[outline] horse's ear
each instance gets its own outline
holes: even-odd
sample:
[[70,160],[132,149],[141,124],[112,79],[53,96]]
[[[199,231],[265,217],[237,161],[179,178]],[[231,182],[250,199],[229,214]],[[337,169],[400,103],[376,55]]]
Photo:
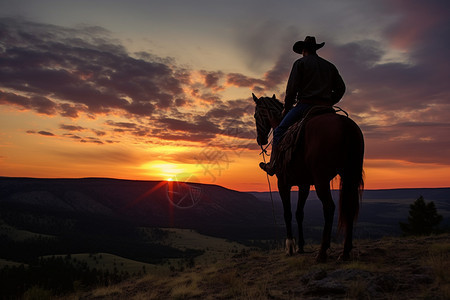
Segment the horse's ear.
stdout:
[[274,93],[272,98],[275,99],[276,99],[276,97]]
[[255,103],[259,100],[258,99],[254,94],[255,93],[252,93],[253,101],[254,99]]

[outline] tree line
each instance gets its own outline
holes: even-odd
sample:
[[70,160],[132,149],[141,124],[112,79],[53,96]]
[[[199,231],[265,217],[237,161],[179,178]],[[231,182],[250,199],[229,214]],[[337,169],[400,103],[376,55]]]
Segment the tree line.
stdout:
[[79,290],[88,289],[100,285],[107,285],[117,283],[131,276],[127,272],[115,270],[112,272],[89,267],[86,263],[80,263],[74,264],[68,254],[66,257],[55,257],[41,258],[29,265],[11,266],[6,266],[0,269],[0,290],[3,299],[18,299],[25,293],[30,290],[37,287],[40,289],[47,291],[53,295],[61,295]]

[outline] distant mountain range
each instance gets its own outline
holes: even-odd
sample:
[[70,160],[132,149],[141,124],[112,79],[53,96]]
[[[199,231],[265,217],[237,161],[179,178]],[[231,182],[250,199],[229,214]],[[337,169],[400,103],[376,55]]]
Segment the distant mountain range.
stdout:
[[[406,222],[409,214],[410,205],[419,197],[423,196],[426,202],[434,201],[438,212],[444,217],[440,227],[449,229],[450,225],[450,188],[412,188],[410,189],[400,189],[366,190],[364,191],[357,223],[355,227],[355,234],[356,238],[378,238],[384,236],[394,236],[402,234],[398,222]],[[314,241],[318,241],[321,228],[323,224],[322,209],[322,204],[313,190],[311,192],[305,206],[305,235]],[[272,196],[277,214],[277,220],[278,224],[284,224],[282,216],[283,210],[280,197],[277,192],[273,192]],[[266,203],[270,202],[270,193],[251,192],[251,194]],[[294,209],[296,208],[296,204],[298,193],[294,190],[291,194],[291,201]],[[336,203],[339,196],[339,191],[333,191],[332,193]],[[335,224],[337,221],[337,211],[335,217]]]
[[[27,218],[31,220],[35,215],[43,215],[55,219],[84,219],[97,220],[90,226],[100,226],[114,222],[127,222],[136,226],[159,227],[170,227],[192,229],[204,234],[236,240],[255,239],[271,239],[284,236],[284,226],[282,206],[277,192],[273,192],[273,207],[270,198],[270,194],[266,192],[239,192],[215,185],[158,181],[138,181],[97,178],[69,179],[48,179],[0,177],[0,221],[8,222],[15,218],[22,218],[26,228]],[[355,235],[360,238],[375,237],[400,234],[398,222],[407,220],[409,205],[422,195],[427,202],[434,201],[439,213],[444,216],[443,226],[449,226],[450,208],[450,188],[429,189],[365,190],[360,215]],[[323,221],[321,204],[313,191],[305,208],[305,218],[306,236],[311,239],[319,239]],[[292,192],[293,209],[296,207],[297,192]]]

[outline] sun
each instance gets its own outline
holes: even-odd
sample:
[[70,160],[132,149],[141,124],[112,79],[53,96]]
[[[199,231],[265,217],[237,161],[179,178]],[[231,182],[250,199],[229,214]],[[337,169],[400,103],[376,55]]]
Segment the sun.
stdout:
[[192,177],[195,173],[199,171],[194,165],[190,164],[179,164],[162,161],[155,161],[144,164],[140,167],[143,169],[145,174],[147,174],[152,177],[160,180],[169,181],[183,181],[187,177]]

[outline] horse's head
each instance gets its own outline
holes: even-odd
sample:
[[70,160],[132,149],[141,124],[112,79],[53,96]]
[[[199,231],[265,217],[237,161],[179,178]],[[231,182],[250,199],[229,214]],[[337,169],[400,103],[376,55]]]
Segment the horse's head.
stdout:
[[263,97],[257,98],[252,92],[252,97],[256,104],[254,117],[255,117],[257,133],[257,141],[258,145],[264,145],[268,144],[268,139],[270,132],[271,128],[275,127],[274,123],[275,124],[280,121],[281,112],[283,108],[283,104],[273,95],[273,97]]

